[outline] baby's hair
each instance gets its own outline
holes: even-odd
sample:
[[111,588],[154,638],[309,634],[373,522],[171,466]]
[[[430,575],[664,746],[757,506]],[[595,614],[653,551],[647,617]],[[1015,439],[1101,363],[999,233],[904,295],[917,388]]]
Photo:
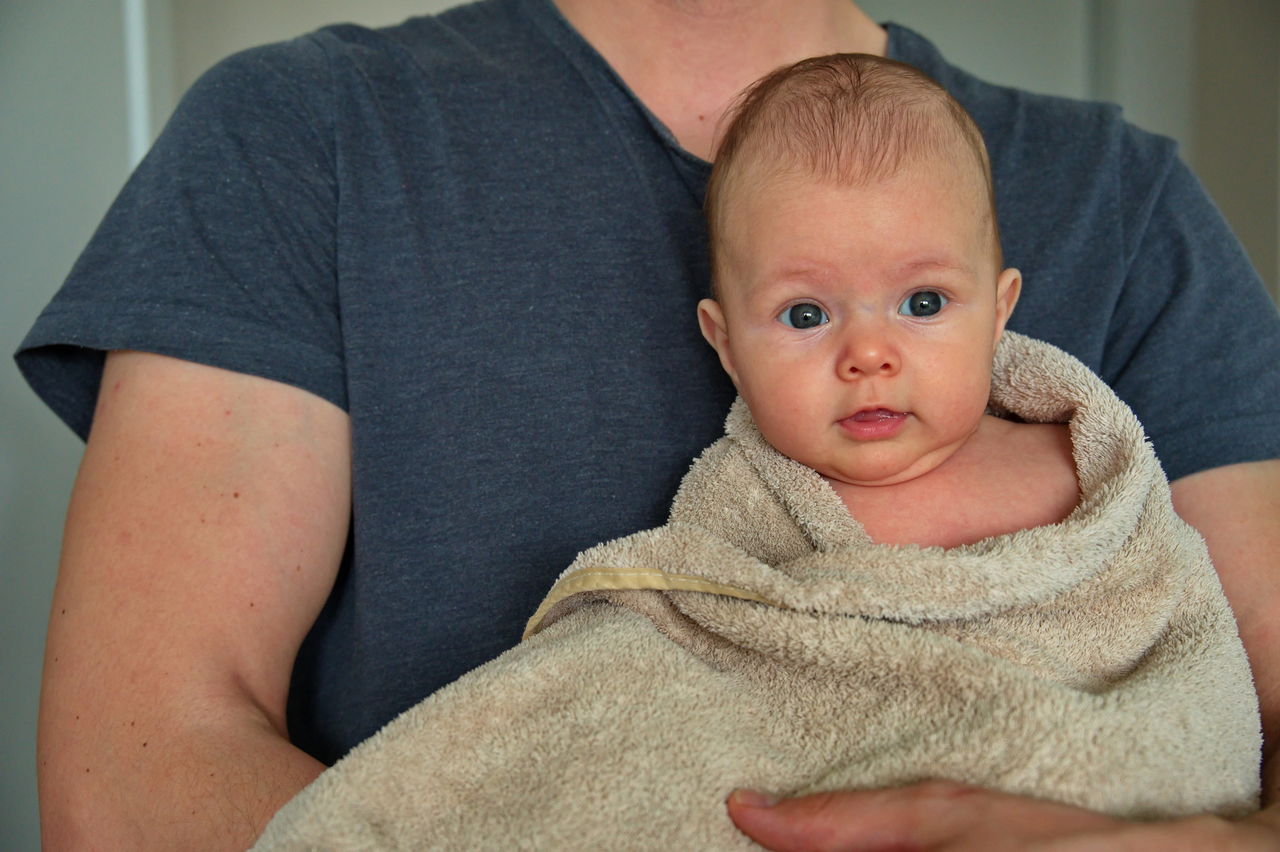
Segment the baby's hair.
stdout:
[[729,122],[718,144],[704,204],[709,233],[713,291],[717,290],[719,244],[721,240],[725,200],[746,172],[765,180],[785,174],[797,174],[854,186],[895,174],[907,162],[934,157],[954,157],[957,149],[968,152],[985,191],[997,269],[1002,266],[990,164],[980,130],[962,106],[936,82],[912,66],[896,61],[866,54],[838,54],[805,60],[773,71],[742,93],[724,117]]

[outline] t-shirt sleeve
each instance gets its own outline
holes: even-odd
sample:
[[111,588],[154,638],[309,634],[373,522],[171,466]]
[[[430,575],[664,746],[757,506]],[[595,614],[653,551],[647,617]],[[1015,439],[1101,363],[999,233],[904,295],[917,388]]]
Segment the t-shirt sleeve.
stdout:
[[34,324],[16,355],[18,365],[39,396],[82,437],[87,436],[106,350],[127,349],[157,353],[272,379],[303,388],[345,409],[346,401],[336,270],[337,181],[328,100],[332,95],[326,58],[316,40],[305,38],[234,55],[205,74],[189,91],[154,146],[125,185],[59,291]]
[[1142,188],[1123,185],[1129,178],[1148,179],[1152,157],[1142,151],[1145,134],[1130,127],[1128,153],[1145,161],[1141,167],[1135,160],[1120,172],[1125,251],[1129,254],[1127,278],[1117,302],[1101,372],[1141,418],[1170,479],[1218,466],[1280,457],[1280,315],[1239,243],[1191,171],[1173,154],[1158,159],[1161,170],[1158,179]]

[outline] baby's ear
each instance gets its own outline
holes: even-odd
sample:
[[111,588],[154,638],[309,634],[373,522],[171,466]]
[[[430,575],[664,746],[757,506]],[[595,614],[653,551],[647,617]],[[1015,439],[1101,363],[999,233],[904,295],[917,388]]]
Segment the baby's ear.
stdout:
[[722,308],[714,299],[703,299],[698,303],[697,310],[699,324],[702,335],[718,354],[722,367],[737,386],[736,372],[732,362],[727,326]]
[[995,341],[998,342],[1019,298],[1022,281],[1020,271],[1014,268],[1007,268],[998,276],[997,285],[995,312],[996,310]]

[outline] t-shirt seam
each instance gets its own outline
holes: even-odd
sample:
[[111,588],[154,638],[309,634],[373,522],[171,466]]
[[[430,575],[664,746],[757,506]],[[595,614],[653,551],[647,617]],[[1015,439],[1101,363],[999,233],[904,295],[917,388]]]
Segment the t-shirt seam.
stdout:
[[[1126,166],[1134,159],[1132,150],[1133,140],[1129,137],[1124,143],[1125,149],[1120,159],[1117,177],[1119,186],[1117,196],[1122,207],[1118,219],[1127,232],[1124,235],[1125,263],[1124,276],[1126,287],[1134,270],[1135,264],[1142,253],[1142,248],[1149,236],[1152,220],[1163,198],[1167,192],[1176,156],[1161,155],[1159,172],[1152,175],[1144,193],[1142,206],[1131,218],[1123,208],[1123,199],[1129,197],[1129,192],[1133,187],[1134,171]],[[1132,130],[1127,122],[1121,126],[1127,130],[1126,135],[1131,136]]]
[[[293,75],[287,74],[277,68],[274,63],[263,56],[257,56],[254,63],[278,81],[288,93],[290,100],[299,107],[307,117],[306,124],[308,132],[323,152],[331,175],[337,175],[336,143],[330,130],[327,135],[320,132],[320,126],[314,109]],[[318,51],[324,62],[327,81],[326,93],[330,100],[335,99],[336,87],[333,60],[329,50],[318,37],[319,33],[311,33],[300,38],[299,42],[310,44]],[[336,197],[337,189],[335,180],[334,190]]]

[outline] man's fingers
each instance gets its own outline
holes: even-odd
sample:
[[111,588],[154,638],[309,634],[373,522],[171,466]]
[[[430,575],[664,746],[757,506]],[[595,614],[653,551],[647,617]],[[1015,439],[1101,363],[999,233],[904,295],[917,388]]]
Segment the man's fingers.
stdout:
[[955,827],[945,812],[926,817],[931,802],[942,802],[966,795],[970,788],[943,782],[902,790],[885,790],[822,793],[779,801],[771,806],[750,791],[736,791],[728,800],[729,813],[738,828],[758,843],[776,852],[860,852],[864,850],[926,848]]
[[739,829],[761,845],[776,852],[875,852],[879,850],[983,850],[1026,849],[1037,841],[1058,840],[1121,828],[1122,822],[1106,816],[1060,804],[1019,797],[947,781],[932,781],[896,789],[825,793],[778,801],[773,804],[748,791],[736,791],[728,800],[728,813]]
[[849,794],[825,794],[785,800],[772,805],[759,794],[751,791],[735,791],[729,798],[727,804],[730,817],[741,831],[757,843],[775,852],[801,852],[807,850],[826,852],[855,849],[847,832],[856,830],[848,820],[841,817],[845,810],[831,801],[838,795],[845,796]]

